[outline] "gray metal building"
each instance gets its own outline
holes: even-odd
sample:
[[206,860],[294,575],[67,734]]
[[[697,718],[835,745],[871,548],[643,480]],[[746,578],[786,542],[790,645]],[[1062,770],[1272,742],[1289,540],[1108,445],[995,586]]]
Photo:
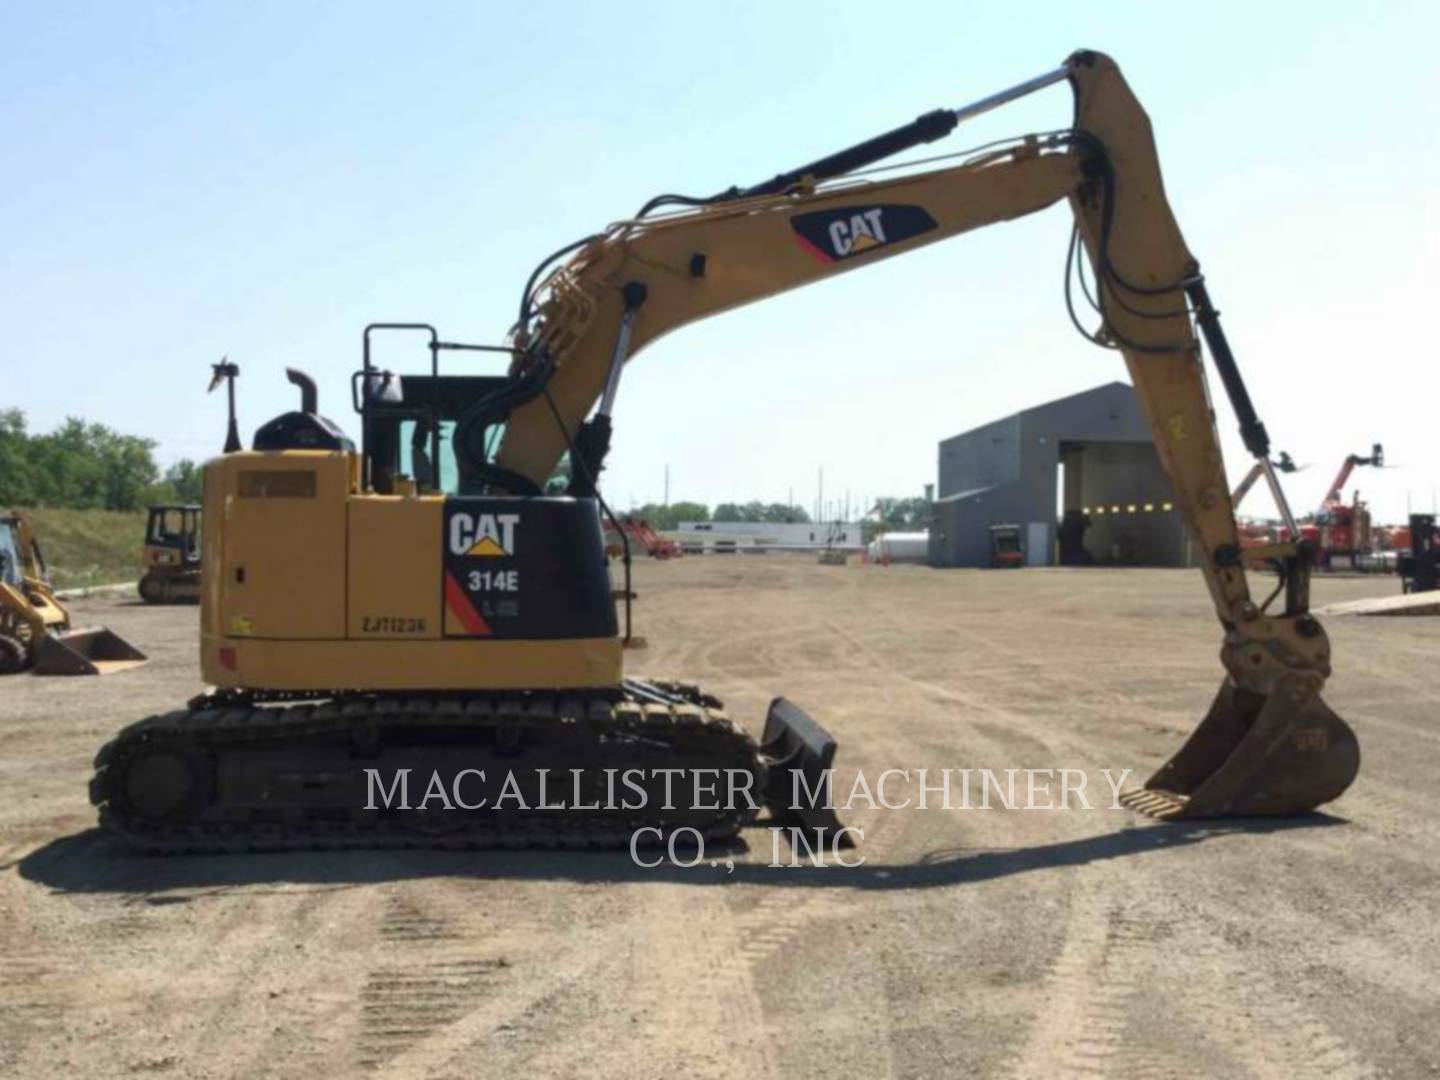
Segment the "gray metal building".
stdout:
[[1132,387],[1118,381],[1032,408],[942,441],[939,447],[938,491],[931,521],[929,561],[933,566],[986,566],[990,564],[991,525],[1020,525],[1026,565],[1041,566],[1056,564],[1178,566],[1189,565],[1188,534],[1173,504],[1170,485],[1159,462],[1148,425]]

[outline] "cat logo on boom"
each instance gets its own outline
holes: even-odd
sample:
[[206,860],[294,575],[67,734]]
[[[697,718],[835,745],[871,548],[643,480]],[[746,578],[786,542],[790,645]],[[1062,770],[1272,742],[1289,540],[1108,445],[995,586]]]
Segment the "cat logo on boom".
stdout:
[[515,534],[520,514],[471,514],[457,511],[449,519],[449,550],[453,555],[479,557],[512,557],[515,552]]
[[879,207],[854,215],[848,223],[842,219],[831,221],[828,231],[832,249],[841,257],[885,242],[886,238],[882,220],[883,210]]
[[937,224],[927,211],[917,205],[883,204],[876,206],[850,206],[796,215],[790,220],[800,245],[820,261],[828,264],[854,257],[887,245],[910,239],[937,228]]

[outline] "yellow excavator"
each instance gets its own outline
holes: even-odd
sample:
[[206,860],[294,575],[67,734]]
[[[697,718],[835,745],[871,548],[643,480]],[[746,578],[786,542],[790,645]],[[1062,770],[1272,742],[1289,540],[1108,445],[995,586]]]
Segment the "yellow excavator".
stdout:
[[92,675],[117,673],[140,665],[146,659],[143,653],[106,628],[73,628],[70,614],[50,584],[44,557],[29,516],[17,511],[0,511],[0,676],[32,669],[39,675]]
[[[301,407],[260,427],[251,446],[211,460],[205,470],[201,663],[211,690],[180,710],[132,723],[100,751],[90,793],[105,828],[148,850],[245,850],[318,846],[610,846],[630,842],[637,829],[731,837],[763,808],[817,831],[838,824],[816,791],[833,762],[836,742],[795,704],[776,698],[759,742],[730,724],[718,701],[693,685],[626,678],[621,657],[630,626],[630,586],[612,591],[603,547],[599,479],[623,371],[644,346],[684,324],[1068,200],[1074,215],[1066,293],[1075,325],[1091,342],[1122,354],[1197,551],[1220,625],[1224,680],[1206,716],[1181,750],[1128,800],[1135,809],[1165,818],[1297,814],[1339,796],[1359,770],[1356,736],[1319,696],[1330,669],[1329,641],[1307,606],[1311,551],[1301,542],[1266,548],[1282,575],[1276,611],[1250,596],[1201,356],[1202,336],[1253,456],[1288,521],[1290,513],[1268,457],[1270,449],[1202,277],[1166,201],[1149,120],[1112,60],[1085,50],[1050,72],[960,109],[944,109],[764,182],[703,197],[659,195],[634,216],[558,250],[529,277],[507,343],[485,347],[444,340],[427,324],[370,325],[350,394],[361,421],[359,447],[319,412],[315,384],[293,369]],[[1075,92],[1071,125],[906,167],[878,163],[948,134],[962,121],[1062,81]],[[430,356],[427,372],[395,375],[372,362],[372,339],[386,331],[418,334]],[[509,357],[505,376],[441,373],[441,358],[490,349]],[[1098,327],[1085,330],[1078,293],[1095,309]],[[672,779],[703,774],[710,782],[670,791]],[[615,778],[630,779],[633,797],[615,798]],[[553,495],[555,477],[569,474],[566,494]]]

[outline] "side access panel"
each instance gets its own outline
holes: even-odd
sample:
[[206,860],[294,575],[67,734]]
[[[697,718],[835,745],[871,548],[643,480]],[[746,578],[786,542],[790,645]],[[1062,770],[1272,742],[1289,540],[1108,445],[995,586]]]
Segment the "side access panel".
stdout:
[[441,549],[443,497],[404,498],[392,496],[362,495],[349,499],[348,637],[352,639],[394,639],[427,640],[441,637]]
[[289,451],[284,453],[241,453],[222,458],[220,468],[225,479],[220,634],[231,637],[274,639],[342,639],[346,624],[346,521],[349,469],[345,454]]

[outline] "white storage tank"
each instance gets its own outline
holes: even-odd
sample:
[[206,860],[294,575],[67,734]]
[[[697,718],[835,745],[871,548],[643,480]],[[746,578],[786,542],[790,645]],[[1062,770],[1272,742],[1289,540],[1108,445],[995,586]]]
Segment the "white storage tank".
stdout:
[[928,562],[929,536],[925,530],[916,532],[890,532],[877,537],[867,546],[867,556],[870,561],[898,563],[914,563],[923,564]]

